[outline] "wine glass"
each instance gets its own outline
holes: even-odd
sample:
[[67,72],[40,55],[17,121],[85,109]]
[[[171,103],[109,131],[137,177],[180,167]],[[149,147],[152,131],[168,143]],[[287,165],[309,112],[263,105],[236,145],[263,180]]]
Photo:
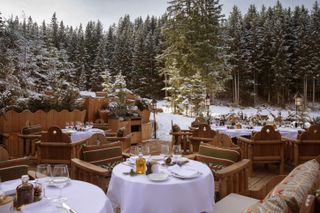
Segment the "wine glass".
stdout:
[[175,161],[175,162],[179,160],[181,157],[181,146],[180,144],[178,145],[173,145],[172,150],[173,157],[173,161]]
[[70,125],[69,122],[67,122],[65,123],[65,127],[68,131],[70,129]]
[[58,200],[63,200],[62,195],[62,188],[70,181],[69,177],[69,173],[67,165],[63,164],[57,164],[59,165],[55,165],[53,169],[53,177],[52,181],[54,185],[58,187],[60,189],[59,192]]
[[147,160],[150,159],[151,155],[150,148],[150,146],[146,145],[142,147],[142,153],[146,158]]
[[42,185],[43,195],[44,198],[47,198],[45,192],[45,188],[47,185],[52,179],[52,170],[50,165],[48,164],[41,164],[37,165],[35,174],[36,182],[41,182]]
[[161,144],[160,151],[160,156],[164,158],[169,155],[169,148],[168,144]]
[[138,154],[138,147],[136,146],[131,146],[130,149],[130,156],[137,156]]

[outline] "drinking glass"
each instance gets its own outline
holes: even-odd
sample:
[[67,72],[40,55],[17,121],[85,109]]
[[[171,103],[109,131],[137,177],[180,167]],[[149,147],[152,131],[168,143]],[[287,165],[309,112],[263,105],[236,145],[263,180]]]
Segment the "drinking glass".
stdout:
[[93,127],[93,122],[89,122],[89,128],[92,129]]
[[149,145],[146,145],[142,147],[142,153],[148,161],[149,158],[150,159],[151,156],[150,147]]
[[164,158],[169,155],[169,146],[166,144],[161,144],[160,151],[160,156]]
[[179,160],[181,157],[181,146],[180,144],[178,145],[173,145],[172,150],[173,157],[173,161],[175,161],[175,162]]
[[65,127],[68,131],[70,127],[70,126],[69,122],[67,122],[65,123]]
[[74,122],[72,120],[70,123],[70,129],[74,129],[75,125],[74,127]]
[[139,153],[138,148],[137,146],[131,146],[130,149],[130,156],[136,156],[139,154],[138,151]]
[[69,177],[69,173],[67,165],[63,164],[57,164],[59,165],[55,165],[53,169],[53,177],[52,181],[54,185],[58,187],[60,189],[59,192],[58,200],[63,200],[62,195],[62,188],[70,181]]
[[43,197],[46,198],[47,198],[45,193],[45,189],[47,185],[52,179],[52,170],[50,165],[48,164],[38,164],[36,168],[35,177],[37,182],[41,182],[43,193]]

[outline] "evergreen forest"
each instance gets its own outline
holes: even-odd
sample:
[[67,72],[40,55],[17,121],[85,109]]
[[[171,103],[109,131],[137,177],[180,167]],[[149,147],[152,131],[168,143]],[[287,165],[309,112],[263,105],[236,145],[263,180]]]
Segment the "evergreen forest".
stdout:
[[68,26],[54,12],[50,23],[33,21],[32,16],[21,19],[17,17],[2,17],[0,8],[0,110],[14,109],[19,110],[27,109],[62,108],[71,109],[77,106],[75,101],[81,91],[109,91],[119,79],[124,79],[127,89],[143,97],[169,100],[176,110],[183,109],[194,111],[204,106],[203,101],[207,94],[214,101],[221,98],[237,105],[254,105],[267,103],[271,105],[284,106],[293,101],[294,95],[299,91],[307,102],[320,102],[320,9],[316,0],[312,9],[308,11],[303,5],[292,8],[284,8],[279,1],[272,7],[257,8],[252,4],[244,15],[235,5],[230,14],[223,15],[221,11],[222,5],[216,0],[171,0],[162,17],[149,16],[132,20],[129,15],[124,15],[117,23],[105,29],[100,21],[90,21],[86,25]]

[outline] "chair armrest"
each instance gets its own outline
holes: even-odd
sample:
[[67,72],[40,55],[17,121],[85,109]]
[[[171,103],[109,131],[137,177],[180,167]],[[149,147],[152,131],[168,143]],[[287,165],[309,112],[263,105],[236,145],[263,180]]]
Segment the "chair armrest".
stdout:
[[2,181],[6,181],[16,179],[21,178],[22,175],[27,175],[28,173],[28,165],[17,165],[15,166],[11,166],[3,168],[0,168],[0,176]]
[[18,137],[22,138],[31,139],[41,139],[41,135],[37,135],[27,134],[29,135],[22,134],[18,134]]
[[101,176],[108,177],[110,177],[110,174],[108,170],[101,167],[81,160],[77,158],[73,158],[72,160],[71,158],[71,165],[72,169],[77,168],[85,171],[91,173]]
[[192,160],[196,160],[197,154],[191,154],[183,156],[185,157]]
[[231,165],[223,168],[220,170],[216,171],[215,175],[219,178],[221,178],[227,176],[232,175],[239,172],[240,171],[246,168],[249,168],[251,161],[248,159],[242,159],[242,160]]
[[199,137],[195,137],[191,136],[190,139],[193,140],[206,142],[210,142],[214,139],[213,138],[209,138]]
[[13,159],[5,161],[0,162],[0,168],[15,166],[20,165],[28,165],[30,164],[30,160],[29,157],[23,157],[21,158]]
[[237,140],[242,141],[240,142],[248,143],[252,144],[253,142],[253,141],[247,138],[241,137],[237,137]]

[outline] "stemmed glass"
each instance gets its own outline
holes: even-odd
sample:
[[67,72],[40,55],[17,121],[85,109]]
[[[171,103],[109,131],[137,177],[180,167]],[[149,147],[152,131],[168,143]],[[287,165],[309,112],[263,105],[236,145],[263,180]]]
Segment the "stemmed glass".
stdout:
[[62,188],[70,181],[69,177],[69,173],[67,165],[63,164],[57,164],[59,165],[55,165],[53,169],[53,181],[52,179],[53,184],[59,188],[60,189],[59,192],[58,200],[63,200],[62,195]]
[[146,160],[149,160],[151,156],[150,147],[147,145],[146,145],[142,147],[142,153],[146,158]]
[[138,152],[138,147],[136,146],[131,146],[130,149],[130,156],[137,156],[139,151]]
[[166,144],[161,144],[160,151],[160,156],[164,158],[169,155],[169,146]]
[[178,161],[181,157],[181,146],[180,144],[178,145],[173,145],[172,149],[173,159],[174,162]]
[[46,198],[47,198],[45,193],[45,189],[47,185],[52,179],[52,170],[50,165],[48,164],[39,164],[38,166],[37,164],[36,173],[35,171],[36,183],[41,182],[43,193],[43,197]]

